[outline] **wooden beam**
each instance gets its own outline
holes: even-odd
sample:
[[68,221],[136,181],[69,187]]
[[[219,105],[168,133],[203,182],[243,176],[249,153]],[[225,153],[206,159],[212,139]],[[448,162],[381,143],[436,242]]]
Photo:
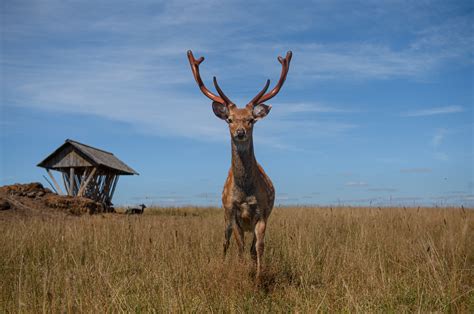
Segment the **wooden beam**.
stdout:
[[51,169],[46,169],[48,174],[52,180],[55,186],[58,193],[59,194],[63,195],[64,193],[55,179],[53,175],[50,170]]
[[57,195],[58,193],[58,192],[54,186],[51,182],[47,177],[43,175],[43,177],[48,183],[52,189]]
[[74,176],[75,182],[74,194],[77,195],[78,192],[81,185],[81,182],[79,174],[77,174]]
[[87,177],[87,173],[88,171],[86,167],[82,172],[80,176],[78,178],[79,183],[78,187],[78,191],[77,195],[79,196],[79,190],[80,192],[82,188]]
[[106,175],[102,175],[101,178],[99,188],[99,200],[103,201],[102,200],[103,198],[103,194],[105,186],[106,178],[107,178]]
[[113,185],[110,195],[110,201],[112,200],[115,190],[116,186],[120,176],[118,175],[116,175],[115,180],[113,184]]
[[87,187],[87,186],[91,180],[94,176],[95,172],[96,172],[97,168],[93,168],[92,172],[89,174],[87,178],[83,183],[80,189],[79,188],[78,196],[82,196]]
[[100,192],[100,201],[103,202],[104,200],[105,193],[107,180],[107,175],[103,175],[101,183]]
[[64,171],[63,173],[62,171],[62,176],[64,185],[66,192],[67,195],[69,195],[69,179],[68,174]]
[[100,193],[99,186],[101,175],[99,174],[94,176],[93,185],[93,190],[90,192],[94,195],[90,195],[92,199],[93,199],[97,201],[99,200]]
[[112,173],[111,175],[107,175],[106,180],[104,184],[103,195],[103,201],[109,200],[109,190],[110,192],[112,182],[114,178],[114,176]]
[[109,186],[107,190],[107,198],[110,203],[111,201],[110,193],[113,187],[113,184],[115,180],[116,176],[114,173],[112,176],[111,174],[111,180],[110,178]]
[[73,167],[70,168],[70,173],[69,182],[70,180],[69,189],[69,193],[70,191],[69,195],[74,195],[74,184],[75,186],[74,173],[75,171]]

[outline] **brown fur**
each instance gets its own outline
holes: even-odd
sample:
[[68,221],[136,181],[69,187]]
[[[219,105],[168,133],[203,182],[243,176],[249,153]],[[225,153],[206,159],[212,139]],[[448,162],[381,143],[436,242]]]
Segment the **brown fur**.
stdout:
[[[257,263],[257,278],[260,274],[262,267],[262,257],[264,249],[264,240],[266,225],[274,204],[275,192],[273,185],[270,179],[265,173],[262,167],[258,164],[254,155],[253,140],[253,126],[255,122],[251,109],[247,107],[241,109],[231,106],[228,117],[232,149],[232,162],[222,195],[222,201],[225,212],[225,225],[224,256],[228,248],[232,231],[238,246],[240,257],[244,249],[244,232],[253,232],[251,254]],[[239,140],[236,135],[239,129],[245,129],[245,139]]]
[[285,58],[277,57],[282,66],[282,70],[279,81],[273,89],[266,94],[270,83],[269,79],[262,90],[243,108],[238,108],[224,93],[218,85],[216,77],[212,78],[219,97],[213,93],[204,85],[199,73],[199,65],[204,61],[203,57],[195,59],[190,49],[187,54],[194,77],[200,89],[205,96],[213,100],[212,107],[215,115],[228,123],[231,137],[232,151],[232,162],[222,195],[222,200],[225,211],[225,225],[224,257],[229,246],[231,236],[233,232],[239,249],[239,256],[242,256],[244,248],[244,231],[253,232],[253,239],[251,249],[251,254],[257,264],[257,279],[260,279],[264,246],[264,239],[267,221],[271,213],[274,204],[275,192],[272,182],[255,159],[253,145],[253,127],[256,122],[266,116],[272,107],[263,103],[278,94],[286,78],[293,52],[288,51]]

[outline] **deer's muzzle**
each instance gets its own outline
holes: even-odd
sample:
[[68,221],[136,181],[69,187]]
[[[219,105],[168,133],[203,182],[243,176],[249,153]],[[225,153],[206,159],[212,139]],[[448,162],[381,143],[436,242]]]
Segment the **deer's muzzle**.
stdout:
[[239,140],[245,140],[246,138],[246,133],[245,129],[241,128],[237,129],[235,133],[235,137]]

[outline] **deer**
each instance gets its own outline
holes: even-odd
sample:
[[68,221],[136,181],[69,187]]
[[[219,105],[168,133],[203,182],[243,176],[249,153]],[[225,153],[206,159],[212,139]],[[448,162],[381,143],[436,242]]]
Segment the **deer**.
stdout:
[[266,117],[273,106],[264,103],[278,94],[286,79],[292,56],[292,52],[288,51],[285,58],[279,56],[278,60],[281,64],[282,68],[279,81],[271,91],[267,93],[271,80],[267,80],[264,87],[245,107],[239,108],[226,96],[220,87],[214,75],[213,82],[218,95],[210,91],[204,84],[199,71],[200,64],[204,61],[204,57],[195,59],[190,49],[187,54],[194,78],[201,92],[212,101],[212,108],[215,115],[219,118],[227,122],[231,139],[231,166],[222,193],[222,203],[224,210],[224,218],[225,224],[223,250],[224,259],[230,244],[230,239],[233,232],[238,248],[238,255],[242,259],[245,244],[244,239],[245,232],[253,232],[253,238],[250,250],[250,254],[256,265],[256,278],[260,281],[263,266],[264,240],[268,220],[273,208],[275,199],[275,189],[272,182],[262,167],[257,161],[254,153],[253,136],[253,129],[256,122]]

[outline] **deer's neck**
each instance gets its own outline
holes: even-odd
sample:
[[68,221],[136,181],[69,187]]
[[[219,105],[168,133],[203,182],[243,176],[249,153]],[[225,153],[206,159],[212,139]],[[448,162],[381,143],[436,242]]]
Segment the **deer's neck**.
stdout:
[[232,171],[234,178],[235,184],[245,190],[250,190],[254,187],[255,183],[254,177],[255,177],[257,170],[257,162],[254,155],[253,141],[249,138],[249,142],[246,146],[239,143],[235,143],[232,139]]

